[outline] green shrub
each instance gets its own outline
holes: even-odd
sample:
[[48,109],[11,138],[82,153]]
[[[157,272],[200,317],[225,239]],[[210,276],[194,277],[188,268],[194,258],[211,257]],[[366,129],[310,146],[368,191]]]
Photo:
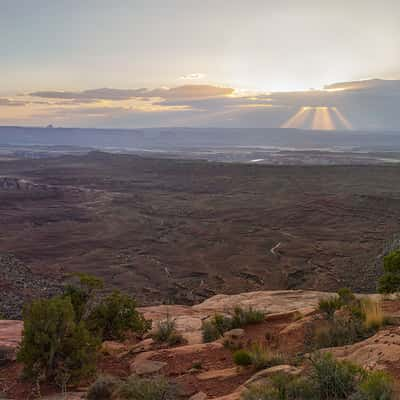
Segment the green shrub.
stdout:
[[72,285],[67,285],[64,289],[63,298],[69,298],[73,307],[76,321],[81,321],[86,311],[87,304],[89,300],[89,296],[87,292],[80,288]]
[[268,384],[263,384],[259,385],[253,385],[241,395],[241,399],[244,400],[285,400],[286,398],[280,396],[278,389]]
[[323,327],[316,330],[311,341],[314,349],[342,346],[352,344],[369,336],[361,321],[354,319],[339,318],[330,321],[329,325]]
[[103,288],[104,284],[102,279],[93,276],[88,274],[82,273],[75,273],[71,275],[79,279],[78,284],[70,284],[65,286],[63,296],[64,298],[69,297],[71,300],[72,305],[74,309],[76,321],[78,322],[82,320],[85,315],[88,311],[88,303],[92,298],[95,291]]
[[108,340],[123,339],[128,331],[139,334],[147,332],[151,327],[151,321],[146,321],[143,316],[136,309],[136,303],[134,299],[120,292],[115,291],[94,308],[87,320],[88,325],[91,330],[99,334],[103,340]]
[[391,377],[384,372],[380,371],[374,371],[366,374],[360,383],[358,391],[360,399],[367,400],[391,400],[393,395],[393,381]]
[[76,323],[73,307],[69,298],[56,297],[52,299],[34,301],[24,312],[24,328],[21,346],[17,356],[19,362],[23,363],[25,376],[35,379],[40,376],[54,380],[64,386],[67,381],[77,381],[84,377],[90,376],[95,371],[95,364],[99,341],[93,337],[86,327],[84,323]]
[[304,399],[311,400],[315,398],[315,388],[312,382],[302,377],[297,377],[282,373],[279,373],[271,377],[272,384],[277,390],[279,394],[279,399],[292,399],[290,400]]
[[394,293],[400,291],[400,250],[391,253],[384,258],[384,272],[379,281],[378,285],[378,289],[380,293]]
[[86,396],[88,400],[111,400],[118,383],[115,378],[108,376],[99,376],[96,380],[89,388]]
[[226,332],[233,329],[232,318],[219,314],[215,314],[213,318],[208,321],[204,321],[202,325],[202,334],[204,343],[208,343],[214,341],[218,339]]
[[311,382],[306,379],[302,378],[293,377],[286,374],[277,374],[271,378],[271,383],[253,385],[247,390],[243,394],[241,398],[244,400],[319,400],[314,387]]
[[154,334],[154,338],[157,342],[162,343],[166,343],[171,346],[181,344],[185,342],[184,338],[176,330],[176,326],[175,321],[171,319],[168,314],[165,320],[158,322],[156,331]]
[[265,314],[260,311],[255,310],[251,308],[245,310],[240,307],[235,307],[232,317],[219,314],[215,314],[213,318],[209,321],[204,322],[202,326],[203,340],[205,343],[214,341],[221,337],[226,332],[233,329],[240,328],[244,326],[263,322],[265,319]]
[[348,362],[337,361],[329,354],[314,356],[311,360],[311,369],[305,377],[295,377],[284,374],[278,374],[272,377],[269,383],[260,385],[256,384],[252,386],[241,395],[242,400],[392,400],[393,396],[393,382],[384,372],[368,372]]
[[342,305],[349,305],[356,301],[356,298],[352,291],[348,288],[340,288],[337,293],[340,301]]
[[226,332],[234,328],[233,323],[233,319],[230,317],[219,314],[215,314],[215,315],[211,321],[216,327],[221,337],[225,332]]
[[81,287],[85,289],[88,293],[90,295],[95,291],[101,289],[103,289],[104,285],[104,281],[100,278],[96,277],[92,275],[80,272],[75,273],[71,275],[76,277],[80,279],[79,280]]
[[246,350],[243,349],[236,351],[233,356],[234,363],[240,366],[248,366],[252,364],[252,358],[250,352]]
[[379,301],[375,301],[367,298],[361,300],[360,305],[364,325],[365,329],[374,332],[378,331],[385,323],[385,319],[381,304]]
[[361,372],[360,368],[348,362],[335,360],[331,354],[328,353],[323,355],[319,355],[312,360],[313,370],[311,374],[311,379],[314,383],[320,399],[322,400],[341,399],[346,399],[356,391],[358,382]]
[[178,398],[176,387],[170,384],[163,378],[158,378],[146,379],[132,376],[119,386],[117,393],[119,399],[128,400],[175,400]]
[[[316,329],[313,333],[312,338],[308,341],[312,344],[311,349],[315,349],[327,347],[333,347],[351,344],[369,337],[376,333],[383,325],[385,321],[380,303],[367,298],[357,299],[349,289],[340,289],[337,297],[321,301],[319,309],[327,315],[327,321],[325,326]],[[339,314],[334,312],[340,310]]]
[[340,296],[336,296],[328,299],[320,299],[318,308],[320,312],[324,313],[327,317],[329,319],[333,319],[334,313],[342,307],[342,303],[339,297]]
[[253,367],[257,370],[268,368],[277,365],[282,364],[283,360],[281,356],[268,350],[264,345],[257,343],[251,347],[249,351],[251,358]]
[[256,342],[250,349],[246,350],[242,349],[235,352],[233,357],[234,361],[238,365],[244,366],[253,365],[254,369],[259,370],[271,367],[277,365],[284,363],[282,357],[274,353],[269,350],[264,346]]
[[213,323],[209,321],[206,321],[202,323],[202,334],[203,342],[205,343],[209,343],[219,339],[221,335],[217,328]]
[[240,328],[244,326],[261,323],[265,320],[265,314],[262,312],[254,309],[250,307],[250,308],[246,310],[240,307],[235,307],[232,319],[232,328]]

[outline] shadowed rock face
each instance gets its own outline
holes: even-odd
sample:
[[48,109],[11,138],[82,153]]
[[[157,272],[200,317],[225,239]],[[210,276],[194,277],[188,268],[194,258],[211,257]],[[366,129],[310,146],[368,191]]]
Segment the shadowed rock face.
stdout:
[[[133,156],[93,153],[86,156],[0,162],[0,169],[6,189],[0,191],[0,254],[12,252],[36,273],[59,274],[63,272],[82,271],[103,277],[109,286],[121,288],[136,296],[143,305],[166,303],[195,304],[219,292],[228,294],[259,290],[296,289],[335,290],[346,285],[356,291],[373,291],[381,266],[374,262],[384,246],[398,231],[400,216],[400,195],[399,166],[278,167],[142,158]],[[20,182],[29,182],[28,190],[20,190],[25,186]]]

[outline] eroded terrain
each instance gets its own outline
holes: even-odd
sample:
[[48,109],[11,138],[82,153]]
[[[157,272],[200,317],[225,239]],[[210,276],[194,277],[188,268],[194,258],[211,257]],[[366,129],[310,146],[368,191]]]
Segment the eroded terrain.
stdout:
[[107,284],[128,290],[144,304],[156,304],[163,301],[182,303],[197,302],[216,293],[236,293],[248,290],[302,288],[321,290],[335,290],[346,285],[357,291],[373,291],[381,268],[376,260],[384,247],[399,232],[400,210],[400,168],[396,166],[270,166],[210,163],[206,162],[142,158],[134,156],[91,153],[87,156],[69,156],[49,159],[4,161],[0,163],[0,254],[12,253],[35,272],[59,278],[65,272],[84,271],[104,277]]

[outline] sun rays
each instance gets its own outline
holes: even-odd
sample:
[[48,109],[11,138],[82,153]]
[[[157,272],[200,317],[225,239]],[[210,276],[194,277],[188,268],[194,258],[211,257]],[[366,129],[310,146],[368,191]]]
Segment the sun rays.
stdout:
[[310,106],[306,107],[302,107],[291,117],[287,121],[280,126],[283,128],[298,128],[318,130],[329,130],[344,129],[348,130],[352,129],[352,126],[348,119],[335,107],[329,107],[323,106],[313,107]]

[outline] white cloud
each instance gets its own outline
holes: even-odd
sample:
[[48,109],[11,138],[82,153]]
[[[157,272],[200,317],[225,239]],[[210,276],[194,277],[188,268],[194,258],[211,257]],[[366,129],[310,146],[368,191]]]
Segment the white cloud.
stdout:
[[192,73],[190,74],[179,77],[181,78],[178,79],[183,80],[200,80],[205,78],[206,76],[205,74],[201,73]]

